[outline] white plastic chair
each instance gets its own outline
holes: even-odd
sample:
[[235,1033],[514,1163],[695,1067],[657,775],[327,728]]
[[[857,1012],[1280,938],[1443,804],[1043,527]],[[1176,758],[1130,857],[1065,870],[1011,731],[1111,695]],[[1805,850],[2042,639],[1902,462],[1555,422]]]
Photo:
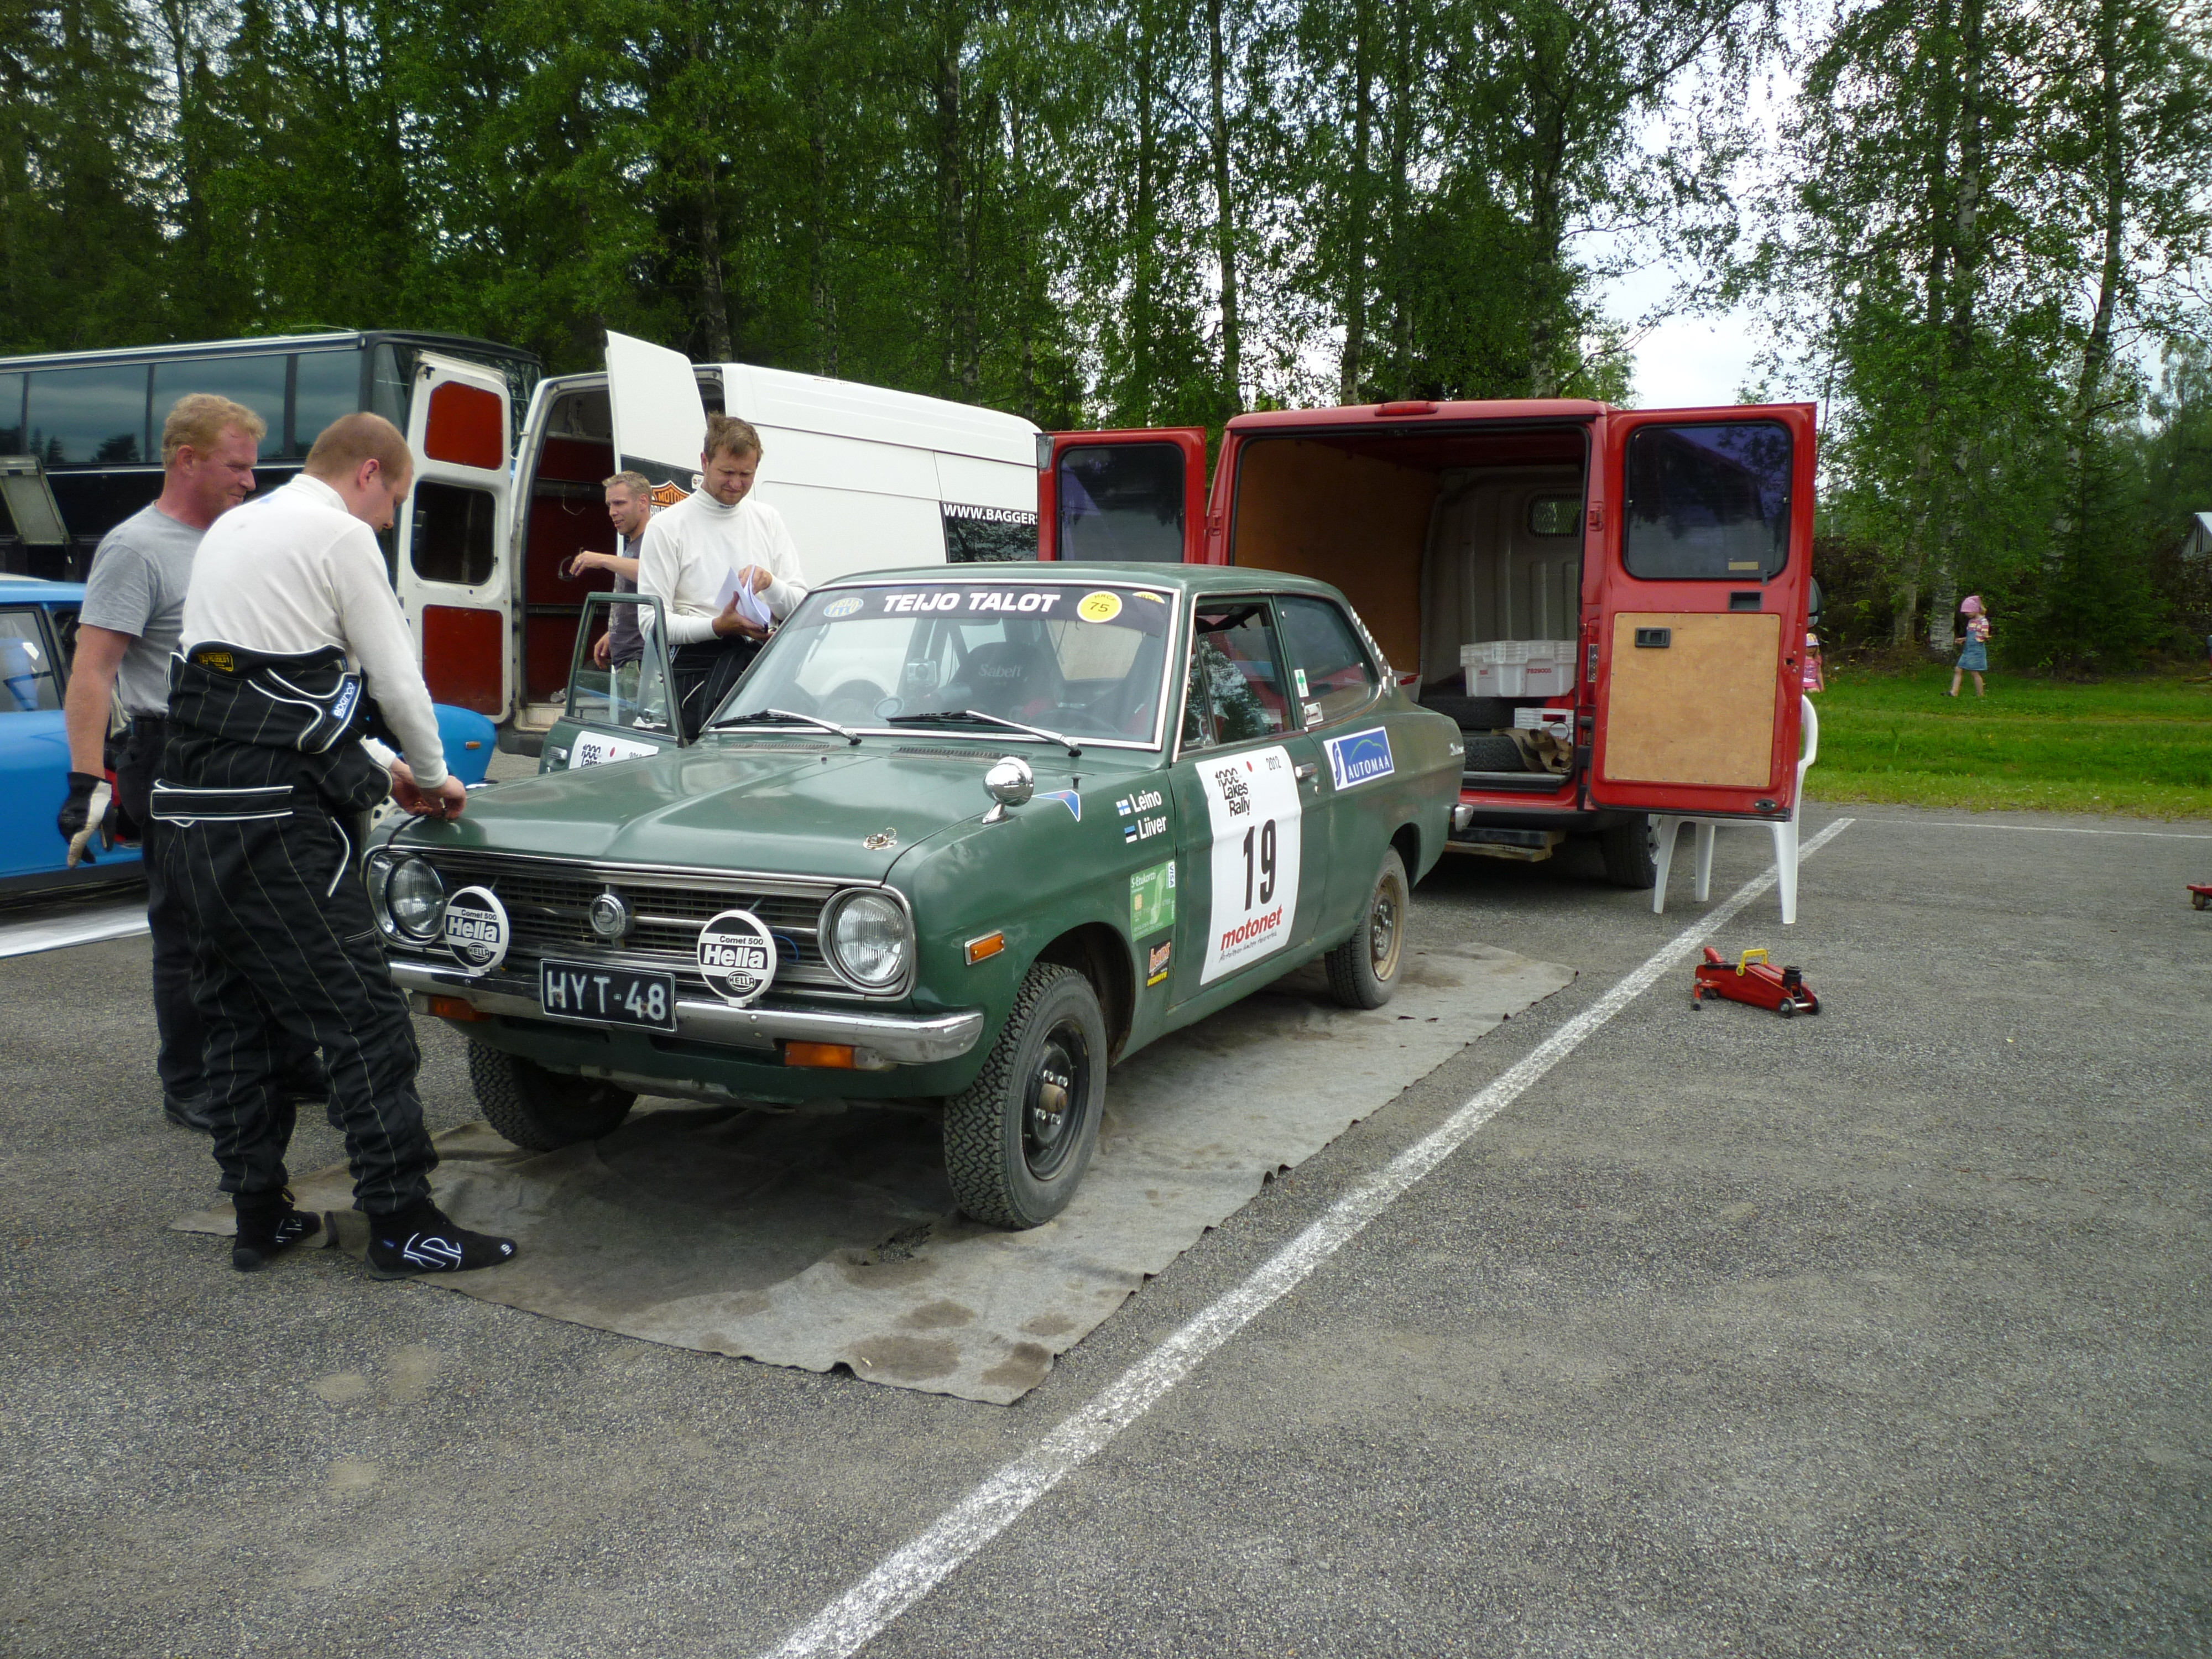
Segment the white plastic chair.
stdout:
[[[1803,752],[1796,768],[1796,788],[1787,820],[1768,822],[1774,842],[1783,924],[1790,926],[1796,921],[1799,847],[1799,812],[1802,802],[1806,772],[1818,757],[1819,723],[1813,703],[1802,695]],[[1716,832],[1720,826],[1745,824],[1746,820],[1682,816],[1656,817],[1656,875],[1652,904],[1654,914],[1663,914],[1671,864],[1680,830],[1686,825],[1696,826],[1694,896],[1699,903],[1708,901]]]

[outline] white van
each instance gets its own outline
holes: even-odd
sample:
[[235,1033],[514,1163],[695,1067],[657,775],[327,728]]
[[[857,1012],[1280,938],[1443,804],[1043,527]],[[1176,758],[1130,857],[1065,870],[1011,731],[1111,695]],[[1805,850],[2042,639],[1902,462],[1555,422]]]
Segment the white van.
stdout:
[[873,568],[1036,556],[1037,428],[1016,416],[886,389],[747,365],[695,365],[678,353],[610,332],[605,373],[550,377],[538,383],[514,441],[509,379],[495,369],[428,349],[416,355],[405,424],[418,469],[412,508],[398,527],[393,574],[434,699],[482,711],[501,725],[502,745],[532,751],[562,707],[586,594],[610,585],[604,573],[575,581],[561,574],[575,552],[614,550],[600,481],[621,469],[645,473],[665,502],[695,488],[707,412],[713,409],[749,420],[761,434],[764,453],[755,489],[787,520],[810,584]]

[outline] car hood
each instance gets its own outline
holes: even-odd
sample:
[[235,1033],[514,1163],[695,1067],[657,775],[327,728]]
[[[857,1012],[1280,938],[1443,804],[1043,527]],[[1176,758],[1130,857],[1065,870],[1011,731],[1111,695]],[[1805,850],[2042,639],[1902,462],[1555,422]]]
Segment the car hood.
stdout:
[[[872,740],[866,747],[706,744],[648,757],[546,774],[471,793],[465,816],[449,823],[416,822],[400,832],[398,843],[517,853],[615,863],[678,866],[881,880],[901,855],[949,826],[978,818],[992,804],[981,787],[983,773],[1006,750],[953,744],[921,755]],[[1039,793],[1066,787],[1066,763],[1030,744],[1019,747],[1036,774]]]

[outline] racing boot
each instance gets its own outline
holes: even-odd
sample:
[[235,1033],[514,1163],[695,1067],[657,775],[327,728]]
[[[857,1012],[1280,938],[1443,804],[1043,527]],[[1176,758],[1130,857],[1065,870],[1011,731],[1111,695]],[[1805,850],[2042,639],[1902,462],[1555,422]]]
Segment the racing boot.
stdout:
[[384,1216],[371,1216],[367,1261],[370,1277],[380,1279],[398,1279],[426,1273],[465,1272],[495,1266],[511,1259],[517,1251],[514,1241],[464,1230],[427,1200],[407,1210]]
[[238,1194],[233,1198],[237,1225],[232,1255],[233,1267],[240,1272],[258,1272],[279,1253],[319,1231],[321,1221],[316,1215],[294,1208],[290,1190],[282,1188],[255,1194]]

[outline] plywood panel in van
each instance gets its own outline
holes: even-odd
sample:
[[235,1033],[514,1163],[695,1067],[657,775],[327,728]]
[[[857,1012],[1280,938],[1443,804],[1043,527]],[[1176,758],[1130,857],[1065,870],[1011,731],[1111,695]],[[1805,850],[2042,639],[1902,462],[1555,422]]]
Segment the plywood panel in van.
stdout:
[[1243,451],[1237,481],[1233,564],[1315,577],[1345,591],[1395,666],[1411,670],[1419,661],[1421,572],[1430,519],[1437,486],[1436,475],[1306,440],[1267,440],[1251,443]]
[[[1759,788],[1770,784],[1776,707],[1775,689],[1782,617],[1774,613],[1622,613],[1613,618],[1601,775],[1607,781]],[[1663,630],[1666,644],[1637,646],[1638,629]]]

